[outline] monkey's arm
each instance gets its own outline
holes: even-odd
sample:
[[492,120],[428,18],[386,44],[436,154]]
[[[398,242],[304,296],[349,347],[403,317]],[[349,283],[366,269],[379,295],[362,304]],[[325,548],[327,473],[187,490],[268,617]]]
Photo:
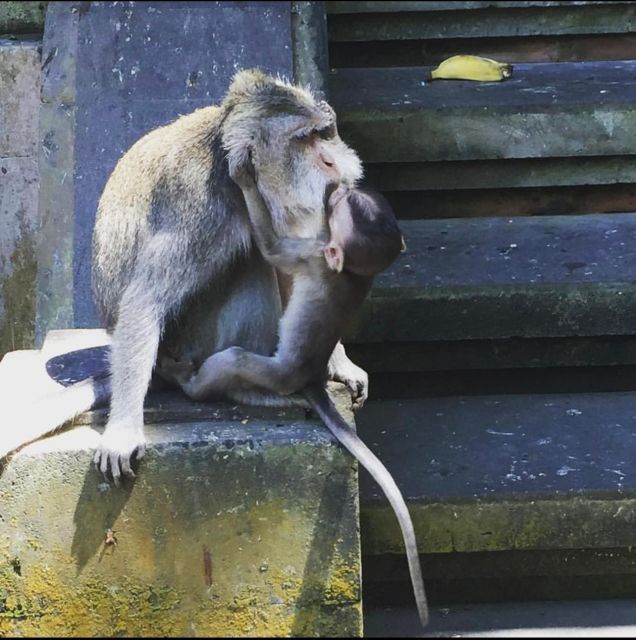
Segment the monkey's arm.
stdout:
[[274,230],[271,220],[271,215],[256,186],[255,182],[248,183],[244,182],[242,186],[244,197],[253,229],[255,241],[264,258],[274,266],[283,269],[292,267],[300,261],[304,261],[316,257],[321,257],[325,243],[315,238],[279,238]]

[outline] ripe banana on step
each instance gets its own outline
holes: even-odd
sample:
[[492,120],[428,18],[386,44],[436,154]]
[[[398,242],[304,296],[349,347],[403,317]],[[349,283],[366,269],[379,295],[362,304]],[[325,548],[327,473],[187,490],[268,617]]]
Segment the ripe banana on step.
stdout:
[[431,79],[457,79],[479,81],[500,81],[509,78],[512,74],[512,65],[505,63],[501,63],[491,59],[470,55],[457,55],[449,58],[440,63],[438,67],[431,72]]

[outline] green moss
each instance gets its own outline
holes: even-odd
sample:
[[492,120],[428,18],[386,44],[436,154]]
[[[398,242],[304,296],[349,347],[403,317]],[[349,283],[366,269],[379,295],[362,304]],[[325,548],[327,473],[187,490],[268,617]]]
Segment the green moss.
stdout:
[[[104,635],[171,636],[355,636],[361,634],[360,567],[356,474],[348,454],[324,438],[314,425],[293,428],[293,438],[280,439],[286,427],[266,431],[256,421],[248,426],[212,428],[208,444],[189,447],[182,442],[149,448],[135,483],[126,490],[107,489],[92,467],[90,451],[62,451],[30,457],[27,450],[10,461],[0,479],[0,498],[7,527],[0,529],[0,593],[4,616],[0,617],[0,636],[100,636]],[[116,532],[117,546],[105,545],[105,532],[110,527]],[[252,440],[247,433],[262,433]],[[206,429],[201,422],[192,429]],[[172,437],[178,427],[170,425]]]
[[0,4],[0,34],[25,33],[35,33],[42,32],[44,28],[44,19],[48,2],[38,1],[5,1]]
[[0,325],[0,357],[10,350],[33,348],[35,323],[36,277],[37,267],[32,234],[29,230],[23,229],[11,258],[12,269],[11,274],[5,277],[0,282],[4,307],[4,316],[3,321]]
[[[588,497],[574,497],[558,500],[531,500],[482,502],[478,501],[450,505],[442,504],[411,504],[410,508],[421,553],[441,553],[549,549],[568,549],[588,547],[626,547],[634,542],[633,519],[636,512],[636,501],[632,499],[616,500],[592,499]],[[368,504],[361,509],[361,522],[365,554],[404,553],[402,537],[394,515],[388,507]]]

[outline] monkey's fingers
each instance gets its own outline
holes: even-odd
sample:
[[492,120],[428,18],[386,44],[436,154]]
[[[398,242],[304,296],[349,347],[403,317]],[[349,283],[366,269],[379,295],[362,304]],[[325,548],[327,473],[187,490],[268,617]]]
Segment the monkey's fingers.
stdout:
[[[98,469],[107,480],[112,480],[116,486],[120,486],[122,476],[135,478],[135,472],[133,471],[131,463],[133,456],[139,461],[145,454],[145,442],[138,442],[129,447],[125,446],[112,449],[104,446],[99,448],[94,457],[94,463]],[[125,444],[132,445],[129,442]]]
[[[106,480],[110,480],[111,476],[115,485],[119,487],[121,472],[120,474],[118,456],[115,452],[109,452],[98,450],[94,457],[94,463]],[[109,475],[109,466],[110,468],[110,478]]]
[[138,461],[144,457],[145,453],[145,445],[142,444],[137,447],[130,456],[121,456],[120,458],[121,470],[123,475],[127,476],[131,478],[135,478],[136,474],[132,468],[133,457]]
[[363,380],[348,380],[346,385],[351,395],[352,401],[352,408],[355,412],[362,407],[366,401],[368,396],[368,387]]
[[124,475],[132,478],[136,477],[134,472],[131,467],[131,457],[123,457],[120,461],[121,467],[121,471]]

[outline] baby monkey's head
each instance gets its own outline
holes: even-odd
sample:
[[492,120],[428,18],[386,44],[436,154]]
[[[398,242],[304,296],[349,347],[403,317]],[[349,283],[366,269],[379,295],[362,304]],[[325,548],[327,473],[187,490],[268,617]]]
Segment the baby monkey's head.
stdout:
[[404,242],[393,211],[387,200],[379,193],[365,189],[340,187],[331,194],[328,203],[328,217],[330,232],[330,242],[325,248],[325,257],[330,268],[338,272],[344,270],[363,276],[373,276],[387,268],[405,248]]

